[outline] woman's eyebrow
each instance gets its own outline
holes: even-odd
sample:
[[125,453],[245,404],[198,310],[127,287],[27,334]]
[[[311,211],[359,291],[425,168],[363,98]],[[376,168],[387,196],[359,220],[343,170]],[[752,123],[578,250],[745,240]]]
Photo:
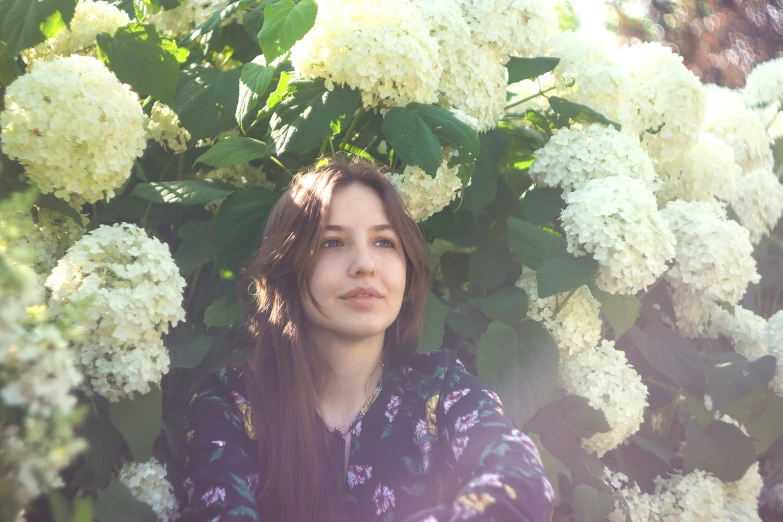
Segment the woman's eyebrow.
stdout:
[[[344,232],[350,229],[350,227],[334,224],[329,224],[325,226],[324,230],[327,231]],[[391,224],[386,223],[382,224],[371,226],[371,230],[376,231],[380,231],[389,230],[394,231],[394,228]]]

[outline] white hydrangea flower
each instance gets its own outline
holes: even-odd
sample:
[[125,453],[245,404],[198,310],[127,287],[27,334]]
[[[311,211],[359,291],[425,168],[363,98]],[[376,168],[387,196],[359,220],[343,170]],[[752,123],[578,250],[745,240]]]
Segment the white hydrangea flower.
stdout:
[[739,92],[726,88],[713,85],[706,85],[704,89],[707,94],[707,109],[703,124],[703,130],[716,135],[734,150],[735,160],[746,172],[758,168],[772,169],[774,161],[769,138],[759,117],[754,111],[747,107]]
[[85,340],[79,347],[79,361],[89,379],[92,390],[113,401],[132,396],[134,392],[147,393],[151,384],[159,385],[162,375],[169,371],[169,355],[160,337],[173,325],[184,319],[182,292],[185,284],[167,246],[156,239],[148,237],[144,231],[135,225],[125,223],[112,226],[101,226],[87,234],[74,245],[58,263],[45,283],[53,291],[50,303],[54,308],[69,303],[93,299],[87,323]]
[[602,290],[612,293],[632,294],[649,286],[667,269],[666,261],[674,257],[675,249],[675,239],[657,208],[655,197],[640,180],[624,176],[614,176],[606,178],[590,180],[581,188],[565,196],[567,206],[561,215],[561,220],[568,242],[568,251],[574,253],[581,247],[592,254],[600,266],[596,283]]
[[44,60],[51,59],[57,56],[68,56],[74,54],[86,54],[97,58],[96,41],[97,35],[104,32],[113,35],[116,30],[129,24],[131,20],[125,12],[103,0],[80,0],[75,8],[74,15],[68,27],[60,31],[53,37],[33,48],[22,53],[23,58],[29,63],[36,60]]
[[166,466],[153,457],[145,463],[127,462],[122,467],[119,474],[119,480],[129,488],[135,498],[151,506],[158,517],[158,522],[165,522],[177,520],[180,516],[178,503],[174,493],[174,487],[167,478]]
[[439,62],[437,41],[429,33],[416,6],[409,0],[399,0],[392,5],[382,0],[320,0],[314,27],[292,48],[290,58],[296,73],[305,78],[323,77],[328,87],[334,84],[346,84],[361,91],[364,106],[370,108],[382,105],[387,107],[404,106],[411,102],[430,103],[437,101],[437,92],[442,70]]
[[749,107],[754,108],[762,108],[773,106],[776,110],[783,105],[783,58],[776,58],[757,64],[753,69],[746,77],[746,84],[742,92],[744,98]]
[[592,295],[586,286],[579,287],[562,307],[556,316],[555,311],[565,298],[567,294],[563,293],[544,298],[538,297],[536,272],[524,266],[521,275],[516,285],[525,291],[528,296],[528,318],[542,323],[552,335],[561,351],[561,359],[567,358],[585,350],[592,350],[597,346],[601,338],[602,321],[600,317],[600,304]]
[[551,50],[550,55],[561,59],[554,72],[558,87],[556,94],[573,102],[585,105],[623,126],[627,125],[630,119],[632,104],[630,96],[630,84],[627,77],[616,58],[617,51],[602,33],[571,32],[567,31],[555,35],[550,42]]
[[773,316],[768,319],[765,332],[765,339],[769,350],[769,354],[775,356],[777,360],[777,367],[775,375],[770,385],[776,394],[783,396],[783,311],[778,311]]
[[759,472],[759,463],[755,462],[740,480],[733,482],[723,483],[724,493],[727,501],[732,503],[745,504],[752,506],[756,509],[763,484],[763,479]]
[[663,186],[658,195],[660,201],[667,202],[677,199],[689,201],[711,201],[715,198],[729,202],[735,197],[737,190],[737,181],[742,173],[741,167],[735,162],[733,150],[718,137],[710,133],[702,132],[693,146],[687,153],[674,156],[668,160],[663,160],[658,163],[658,171],[663,181]]
[[178,115],[169,107],[156,100],[152,108],[150,117],[146,122],[147,139],[152,139],[159,143],[164,149],[169,149],[177,153],[187,151],[187,143],[191,137],[190,133],[183,127],[181,127]]
[[715,302],[724,301],[734,304],[741,299],[749,283],[755,283],[760,280],[747,231],[737,223],[726,218],[725,210],[715,202],[691,202],[676,200],[669,204],[660,212],[677,240],[675,262],[666,275],[673,287],[684,285]]
[[33,64],[30,72],[20,77],[7,88],[5,99],[6,109],[0,115],[4,153],[25,165],[26,174],[45,194],[54,191],[56,196],[68,199],[72,193],[80,195],[90,202],[114,196],[114,191],[129,178],[134,159],[141,155],[146,145],[143,113],[137,97],[127,86],[122,85],[102,63],[93,58],[76,55]]
[[766,168],[758,168],[743,173],[738,179],[736,196],[732,202],[732,207],[735,211],[742,225],[749,231],[751,242],[755,245],[759,243],[764,235],[768,234],[783,214],[783,186],[773,171]]
[[648,191],[655,192],[658,188],[659,181],[649,155],[639,145],[638,140],[626,134],[619,132],[613,127],[595,123],[581,128],[575,127],[561,131],[552,136],[548,143],[536,152],[537,157],[529,169],[529,173],[536,183],[563,188],[565,194],[584,187],[589,180],[605,178],[613,176],[624,176],[637,179],[644,183]]
[[509,56],[539,56],[544,54],[549,37],[558,30],[558,18],[554,0],[455,0],[460,7],[472,33],[473,39],[480,45],[488,45],[495,48],[505,62]]
[[629,437],[637,432],[643,421],[648,391],[635,369],[629,365],[624,352],[615,349],[614,341],[605,340],[595,349],[584,350],[563,361],[560,372],[561,385],[571,393],[586,398],[591,406],[602,411],[611,429],[605,433],[597,433],[582,443],[586,449],[595,453],[600,457],[621,444]]
[[467,115],[466,121],[477,130],[481,132],[495,127],[499,118],[503,115],[506,99],[505,92],[507,84],[508,74],[497,52],[491,48],[476,45],[471,39],[470,30],[454,0],[417,0],[417,4],[424,22],[433,37],[437,40],[442,71],[438,90],[441,94],[441,99],[454,109]]
[[156,26],[161,33],[172,38],[186,33],[205,22],[212,14],[226,7],[235,0],[183,0],[176,8],[168,10],[162,10],[149,16],[148,21]]
[[416,221],[423,221],[449,204],[454,198],[457,192],[462,189],[462,182],[457,175],[458,167],[449,168],[445,159],[439,168],[435,177],[430,176],[417,166],[406,166],[402,174],[394,173],[385,174],[387,178],[393,184],[399,193],[411,217]]
[[668,486],[671,492],[675,494],[678,500],[677,506],[681,511],[679,520],[690,522],[700,522],[708,520],[722,520],[724,512],[724,495],[722,483],[718,478],[701,470],[696,470],[684,476],[674,475],[670,480]]
[[686,284],[677,284],[672,286],[671,297],[676,319],[676,325],[679,332],[684,336],[694,338],[705,333],[705,329],[708,321],[711,315],[718,307],[715,301],[700,291],[695,290]]
[[711,316],[707,333],[714,337],[723,336],[729,339],[732,343],[736,352],[752,361],[769,354],[770,350],[767,341],[767,321],[762,317],[749,310],[737,305],[732,313],[722,308],[715,310]]
[[[622,47],[618,52],[618,60],[628,76],[631,89],[631,98],[637,107],[632,109],[629,124],[623,128],[634,135],[643,135],[642,144],[655,160],[686,152],[696,139],[706,108],[706,97],[698,78],[684,66],[682,57],[656,42],[648,42]],[[647,130],[659,132],[651,135]]]

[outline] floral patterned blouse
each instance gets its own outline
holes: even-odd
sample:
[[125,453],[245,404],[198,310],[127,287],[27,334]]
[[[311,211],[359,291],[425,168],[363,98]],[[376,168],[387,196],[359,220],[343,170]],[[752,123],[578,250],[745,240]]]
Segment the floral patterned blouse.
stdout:
[[[354,422],[351,431],[348,467],[342,478],[346,510],[351,521],[413,522],[470,521],[510,521],[549,522],[552,513],[554,493],[544,474],[535,444],[515,427],[504,412],[499,397],[468,371],[450,350],[419,353],[410,365],[386,368],[380,393],[361,418]],[[254,491],[259,482],[259,471],[253,468],[255,446],[249,404],[243,396],[244,385],[240,368],[226,367],[209,374],[192,395],[184,415],[186,439],[183,522],[207,522],[260,521]],[[332,432],[332,448],[341,463],[345,449],[344,440],[338,432]]]

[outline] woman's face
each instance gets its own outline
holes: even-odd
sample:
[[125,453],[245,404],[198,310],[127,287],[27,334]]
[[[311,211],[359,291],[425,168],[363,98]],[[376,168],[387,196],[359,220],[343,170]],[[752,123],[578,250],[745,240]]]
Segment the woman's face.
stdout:
[[304,297],[304,309],[315,338],[326,337],[336,340],[357,341],[375,336],[382,336],[398,315],[401,307],[406,281],[406,261],[400,240],[386,216],[381,199],[373,189],[361,184],[354,183],[334,189],[316,263],[309,284],[314,300],[322,307],[320,312],[308,298]]

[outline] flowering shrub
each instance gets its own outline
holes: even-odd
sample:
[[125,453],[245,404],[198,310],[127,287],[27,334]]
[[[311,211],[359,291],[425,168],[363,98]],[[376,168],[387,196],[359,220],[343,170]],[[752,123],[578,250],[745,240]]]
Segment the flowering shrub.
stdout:
[[547,0],[215,0],[149,1],[57,0],[19,17],[2,2],[0,80],[4,87],[0,116],[0,485],[0,522],[55,514],[54,520],[86,521],[87,503],[98,520],[177,520],[188,486],[179,483],[183,435],[179,416],[191,382],[215,367],[248,356],[237,342],[237,275],[256,247],[269,211],[296,171],[342,152],[382,165],[426,237],[435,279],[419,350],[449,347],[501,397],[518,429],[534,435],[549,479],[557,493],[556,517],[600,521],[755,520],[762,483],[758,460],[780,452],[783,417],[782,243],[777,227],[783,203],[772,147],[783,99],[782,62],[775,59],[756,68],[742,92],[701,84],[672,50],[654,42],[617,48],[612,35],[594,30],[559,31],[557,5]]

